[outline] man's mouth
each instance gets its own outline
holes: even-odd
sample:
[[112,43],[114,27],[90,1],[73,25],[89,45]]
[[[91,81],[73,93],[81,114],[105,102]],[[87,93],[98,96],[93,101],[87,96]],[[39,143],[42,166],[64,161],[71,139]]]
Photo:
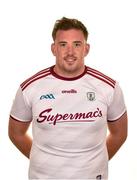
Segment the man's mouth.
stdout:
[[66,57],[63,59],[67,62],[72,62],[76,61],[76,57]]

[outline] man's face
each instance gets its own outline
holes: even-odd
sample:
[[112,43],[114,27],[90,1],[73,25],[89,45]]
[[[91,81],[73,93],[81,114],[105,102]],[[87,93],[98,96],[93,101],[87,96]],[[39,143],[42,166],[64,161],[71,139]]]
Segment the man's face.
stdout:
[[56,66],[61,72],[66,73],[71,73],[80,72],[80,71],[84,66],[84,58],[88,53],[89,49],[89,45],[87,44],[82,31],[81,30],[71,29],[69,30],[58,30],[56,34],[56,38],[54,43],[52,44],[51,48],[53,53],[56,58]]

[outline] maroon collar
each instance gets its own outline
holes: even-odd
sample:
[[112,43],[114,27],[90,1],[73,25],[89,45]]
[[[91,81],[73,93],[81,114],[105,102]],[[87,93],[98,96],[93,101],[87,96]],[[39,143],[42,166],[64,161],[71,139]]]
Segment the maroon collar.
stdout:
[[87,68],[85,65],[85,69],[83,73],[77,76],[70,78],[64,77],[57,74],[54,70],[55,65],[54,65],[50,67],[50,71],[53,76],[57,78],[62,80],[71,81],[76,80],[82,77],[86,74],[87,70]]

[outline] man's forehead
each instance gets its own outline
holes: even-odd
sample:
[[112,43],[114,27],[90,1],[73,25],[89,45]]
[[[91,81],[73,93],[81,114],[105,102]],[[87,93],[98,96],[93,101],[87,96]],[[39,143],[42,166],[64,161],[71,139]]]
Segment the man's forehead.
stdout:
[[64,40],[64,42],[66,38],[66,40],[71,39],[72,39],[76,41],[82,41],[84,39],[84,35],[82,31],[80,30],[75,29],[71,29],[69,30],[58,30],[56,34],[56,39]]

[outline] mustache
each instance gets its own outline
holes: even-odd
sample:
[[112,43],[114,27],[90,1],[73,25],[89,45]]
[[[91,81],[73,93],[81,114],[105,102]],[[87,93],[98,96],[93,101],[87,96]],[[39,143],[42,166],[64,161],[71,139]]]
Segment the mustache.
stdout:
[[69,59],[67,58],[76,59],[76,56],[72,55],[68,55],[63,58],[65,59]]

